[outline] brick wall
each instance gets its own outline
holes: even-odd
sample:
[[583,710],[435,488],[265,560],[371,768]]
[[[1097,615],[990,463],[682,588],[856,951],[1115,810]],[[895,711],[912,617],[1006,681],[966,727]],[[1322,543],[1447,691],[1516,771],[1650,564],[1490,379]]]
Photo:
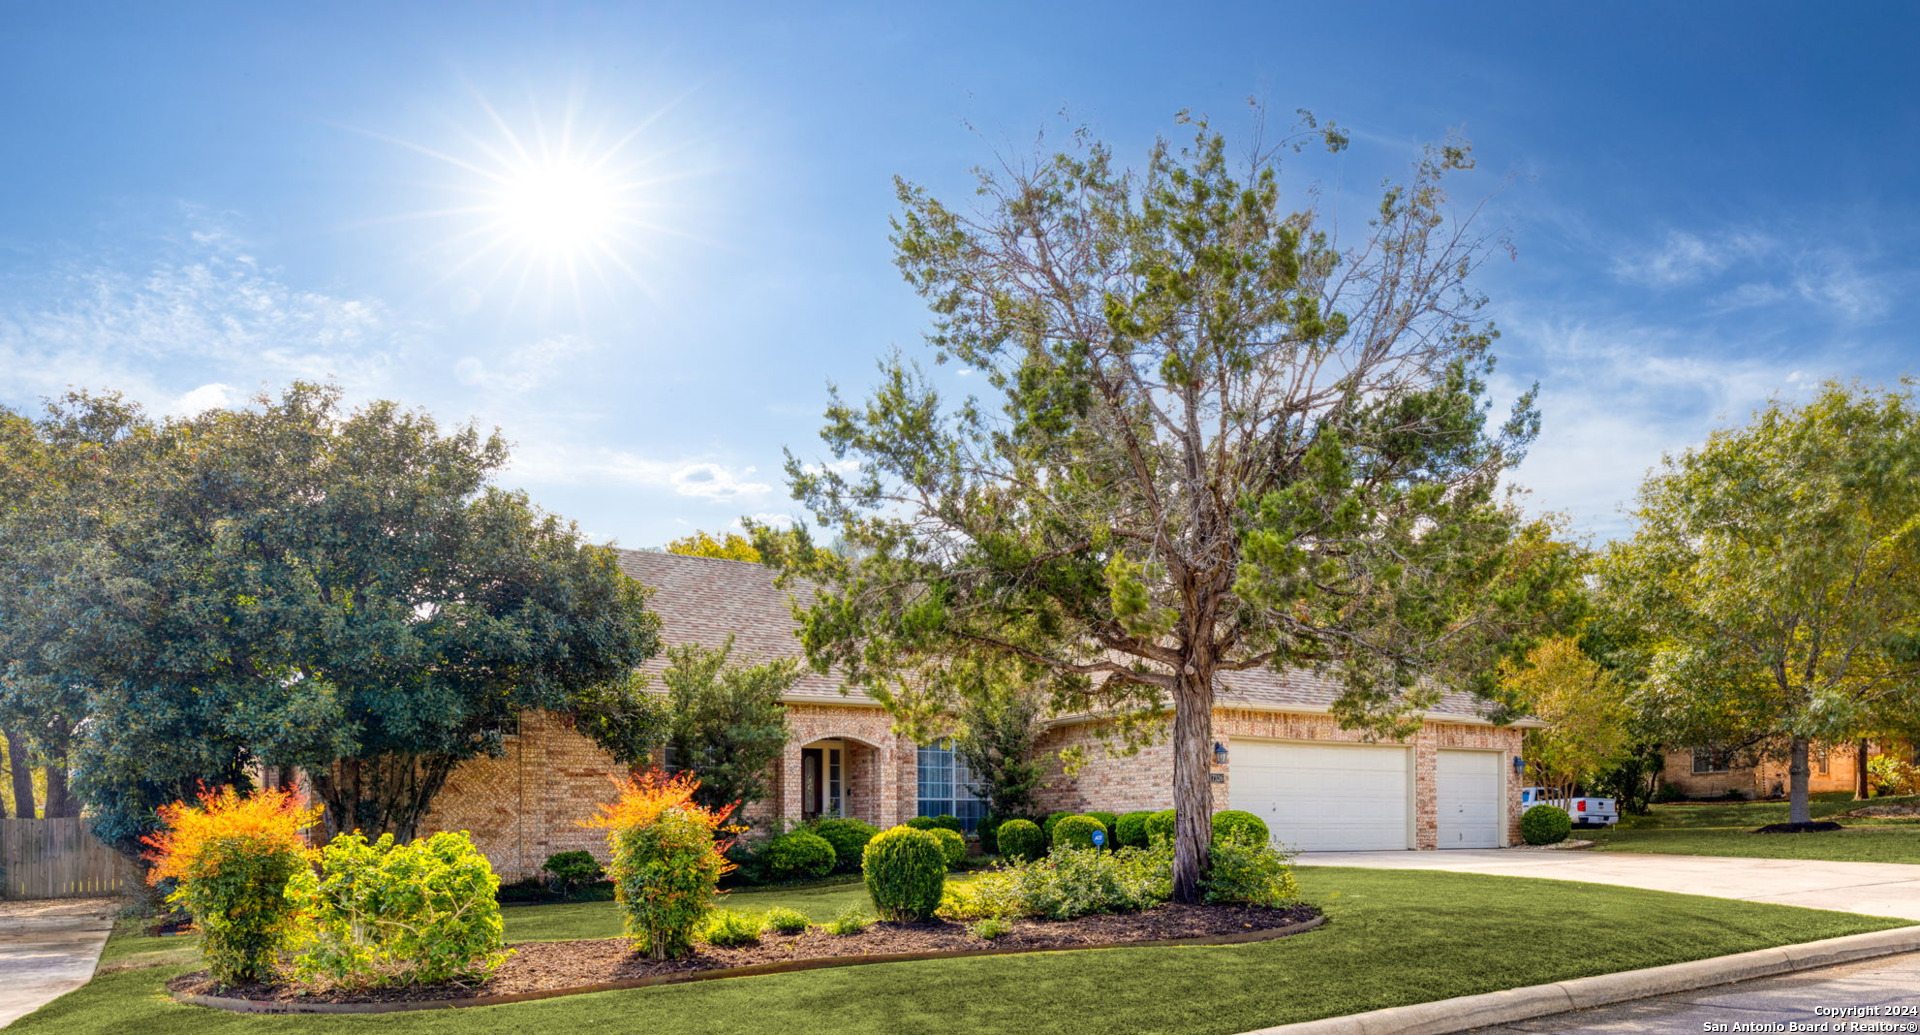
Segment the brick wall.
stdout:
[[542,711],[522,714],[518,735],[506,737],[504,757],[473,759],[456,767],[421,825],[421,835],[440,830],[467,830],[504,882],[533,876],[550,855],[563,851],[588,850],[604,863],[607,859],[603,832],[577,825],[617,794],[617,782],[626,780],[629,771],[569,725],[563,716]]
[[[1783,796],[1789,780],[1787,759],[1762,759],[1758,765],[1735,767],[1726,772],[1697,774],[1692,771],[1692,752],[1688,748],[1666,752],[1661,781],[1674,785],[1688,798],[1715,798],[1736,790],[1751,798]],[[1855,789],[1857,754],[1855,745],[1837,745],[1827,749],[1816,744],[1810,753],[1809,791],[1815,793],[1830,791],[1851,791]],[[1820,773],[1819,756],[1823,750],[1827,752],[1827,774]]]
[[[1100,810],[1121,813],[1141,809],[1164,809],[1172,805],[1170,728],[1159,731],[1153,743],[1131,756],[1112,757],[1100,735],[1110,727],[1103,723],[1087,722],[1052,728],[1042,736],[1038,747],[1048,758],[1049,770],[1036,797],[1042,812]],[[1499,750],[1505,760],[1519,754],[1522,734],[1518,729],[1428,721],[1412,739],[1414,775],[1415,846],[1426,850],[1437,844],[1437,751],[1444,749]],[[1213,810],[1233,808],[1231,775],[1233,739],[1315,741],[1337,743],[1366,743],[1363,733],[1341,729],[1331,716],[1217,708],[1213,723],[1215,740],[1228,749],[1228,764],[1212,766]],[[1507,796],[1507,840],[1519,840],[1520,782],[1509,777],[1510,763],[1503,761],[1503,780]],[[1058,753],[1075,746],[1083,750],[1087,761],[1075,776],[1066,775]]]
[[898,824],[917,810],[917,756],[911,742],[892,733],[892,718],[883,708],[846,705],[789,703],[787,707],[789,741],[780,763],[779,816],[796,821],[802,816],[801,753],[804,748],[822,739],[838,739],[847,754],[843,756],[844,793],[850,815],[883,828]]

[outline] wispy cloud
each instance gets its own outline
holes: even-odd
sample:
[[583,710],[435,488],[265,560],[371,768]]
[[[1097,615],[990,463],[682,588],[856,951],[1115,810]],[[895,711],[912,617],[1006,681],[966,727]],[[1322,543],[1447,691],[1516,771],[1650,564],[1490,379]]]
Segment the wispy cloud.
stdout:
[[[1615,278],[1623,283],[1663,291],[1699,287],[1715,290],[1707,299],[1707,311],[1722,312],[1778,306],[1812,307],[1826,318],[1857,324],[1878,320],[1890,313],[1895,288],[1887,275],[1864,270],[1856,253],[1833,247],[1795,250],[1774,235],[1749,228],[1707,233],[1669,230],[1661,243],[1651,247],[1622,247],[1611,268]],[[1710,282],[1718,280],[1728,283],[1724,288],[1712,289]]]
[[1625,248],[1613,264],[1614,275],[1623,282],[1658,288],[1671,288],[1694,283],[1722,272],[1735,264],[1773,251],[1777,245],[1770,236],[1751,231],[1736,231],[1705,235],[1670,229],[1663,242],[1652,248]]
[[734,467],[708,459],[662,460],[604,447],[578,447],[546,442],[517,450],[508,473],[515,480],[522,483],[567,485],[598,482],[669,491],[680,496],[716,502],[746,502],[766,499],[774,492],[774,485],[754,479],[758,469],[752,466]]
[[554,335],[521,345],[505,349],[489,357],[471,355],[463,357],[454,364],[455,378],[463,384],[502,394],[519,395],[547,385],[569,369],[575,368],[592,350],[591,344],[574,335]]
[[278,273],[244,252],[230,234],[215,228],[190,233],[192,253],[171,256],[134,275],[107,267],[62,269],[0,307],[0,369],[7,370],[6,397],[57,395],[70,387],[115,388],[164,412],[185,412],[232,400],[230,384],[335,379],[350,391],[371,393],[387,383],[392,365],[415,331],[375,300],[342,297],[289,286]]

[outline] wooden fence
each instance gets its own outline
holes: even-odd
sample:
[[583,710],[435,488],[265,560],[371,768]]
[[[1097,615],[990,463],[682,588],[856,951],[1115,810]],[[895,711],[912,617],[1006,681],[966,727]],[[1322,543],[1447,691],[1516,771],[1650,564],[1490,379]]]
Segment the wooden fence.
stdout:
[[79,818],[67,819],[0,819],[0,899],[31,899],[106,896],[115,894],[139,878],[134,865],[98,840]]

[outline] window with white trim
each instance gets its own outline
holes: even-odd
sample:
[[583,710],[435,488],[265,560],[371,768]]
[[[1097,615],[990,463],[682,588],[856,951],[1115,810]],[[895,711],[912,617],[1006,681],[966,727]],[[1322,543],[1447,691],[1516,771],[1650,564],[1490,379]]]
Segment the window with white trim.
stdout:
[[965,761],[953,748],[953,741],[949,738],[918,748],[918,816],[952,815],[961,820],[966,830],[972,831],[986,815],[986,804],[979,792],[976,781]]

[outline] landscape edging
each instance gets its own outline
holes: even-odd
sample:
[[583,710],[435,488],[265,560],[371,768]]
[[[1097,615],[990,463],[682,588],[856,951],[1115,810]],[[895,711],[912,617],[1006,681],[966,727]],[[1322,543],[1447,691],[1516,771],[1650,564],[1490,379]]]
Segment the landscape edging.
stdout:
[[1225,946],[1269,941],[1310,931],[1326,923],[1324,915],[1275,928],[1229,934],[1087,946],[959,950],[817,958],[702,971],[683,972],[564,988],[458,999],[347,1003],[307,1003],[253,1000],[201,994],[171,994],[177,1002],[233,1012],[255,1014],[375,1014],[502,1005],[584,994],[710,980],[778,974],[861,965],[1050,952],[1074,952],[1140,948]]
[[1627,971],[1259,1029],[1241,1035],[1442,1035],[1490,1025],[1512,1023],[1569,1011],[1920,950],[1920,926],[1909,926],[1631,971]]

